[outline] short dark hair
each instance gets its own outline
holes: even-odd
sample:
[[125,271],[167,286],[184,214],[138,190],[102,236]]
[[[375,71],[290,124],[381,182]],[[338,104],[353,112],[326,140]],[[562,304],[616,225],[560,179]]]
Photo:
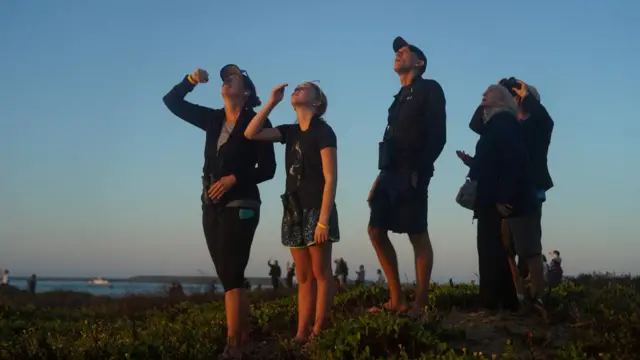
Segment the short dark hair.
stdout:
[[233,64],[229,64],[222,67],[220,71],[220,76],[223,81],[228,77],[234,75],[242,76],[244,88],[250,92],[250,93],[245,104],[248,107],[254,108],[261,105],[261,101],[257,95],[256,88],[253,82],[250,78],[246,70],[240,69],[237,65]]

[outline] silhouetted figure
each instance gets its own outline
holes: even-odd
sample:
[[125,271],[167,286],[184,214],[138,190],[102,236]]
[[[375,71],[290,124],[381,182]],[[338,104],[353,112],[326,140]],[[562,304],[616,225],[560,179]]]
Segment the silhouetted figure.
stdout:
[[247,290],[251,290],[251,284],[247,278],[244,278],[244,288]]
[[9,273],[10,273],[8,269],[5,269],[2,276],[2,286],[6,286],[9,285]]
[[35,294],[36,292],[36,275],[34,274],[32,274],[30,278],[27,281],[28,292],[32,294]]
[[183,296],[185,295],[182,285],[178,282],[173,282],[169,290],[169,297],[172,298]]
[[293,279],[295,276],[295,262],[287,265],[286,284],[288,288],[293,288]]
[[377,272],[377,279],[376,283],[379,285],[383,285],[387,282],[386,281],[385,277],[381,269],[378,269]]
[[450,287],[454,287],[454,283],[451,277],[449,280],[449,283]]
[[273,265],[269,259],[268,264],[269,268],[270,266],[269,276],[271,277],[271,281],[273,289],[276,290],[279,288],[281,273],[281,269],[279,265],[277,260],[276,259],[273,263]]
[[365,282],[365,270],[364,265],[361,264],[356,272],[357,277],[356,282],[356,286],[363,285]]
[[[409,310],[416,315],[422,313],[427,304],[434,256],[428,229],[428,187],[434,172],[434,164],[440,155],[446,142],[446,102],[443,90],[438,81],[422,78],[428,62],[422,50],[398,36],[392,46],[395,57],[393,69],[402,85],[388,110],[386,126],[382,140],[378,145],[378,168],[380,172],[372,184],[368,199],[370,210],[368,234],[388,281],[390,300],[381,306],[370,308],[371,313],[386,310],[401,312]],[[396,253],[388,232],[407,235],[412,245],[417,279],[419,279],[413,303],[409,305],[402,290]]]
[[[474,215],[477,220],[477,246],[479,266],[480,294],[482,306],[487,309],[503,309],[516,310],[520,305],[503,238],[503,219],[507,219],[510,223],[534,213],[537,201],[526,146],[518,118],[518,107],[513,97],[505,87],[498,85],[490,85],[483,95],[481,104],[476,110],[470,123],[470,128],[480,135],[473,158],[468,159],[470,168],[468,176],[471,182],[476,184],[475,191],[476,197],[473,205]],[[518,252],[519,246],[523,241],[521,232],[514,232],[515,226],[508,225],[520,260],[522,252]]]
[[346,286],[347,282],[348,274],[348,269],[347,264],[342,257],[333,261],[336,265],[335,271],[334,272],[334,276],[338,278],[339,282],[339,285],[342,287]]
[[554,250],[551,254],[552,258],[549,268],[548,276],[549,286],[552,288],[557,286],[561,284],[563,276],[562,259],[558,250]]

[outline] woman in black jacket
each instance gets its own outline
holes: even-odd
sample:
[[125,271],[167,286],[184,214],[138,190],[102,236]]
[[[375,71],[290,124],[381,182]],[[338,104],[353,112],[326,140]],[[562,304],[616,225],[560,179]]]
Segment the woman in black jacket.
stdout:
[[505,248],[502,241],[501,224],[503,218],[518,218],[535,212],[535,196],[528,156],[521,125],[517,119],[518,108],[509,91],[499,85],[492,85],[484,92],[482,100],[482,125],[475,129],[480,135],[473,160],[470,164],[469,177],[477,182],[477,191],[474,212],[478,220],[477,235],[477,243],[479,259],[480,291],[483,307],[490,309],[503,308],[513,310],[517,309],[518,303]]
[[[214,263],[218,277],[224,289],[228,334],[227,347],[220,358],[237,358],[242,356],[248,342],[249,322],[249,304],[244,285],[245,279],[244,272],[248,262],[253,238],[259,221],[261,200],[257,184],[273,178],[277,166],[272,143],[251,141],[244,137],[244,131],[255,114],[253,108],[259,106],[260,102],[253,83],[245,71],[239,69],[236,65],[230,64],[220,69],[220,76],[223,82],[221,93],[224,103],[223,109],[212,109],[187,102],[183,99],[196,85],[208,82],[208,73],[200,68],[187,76],[164,96],[163,101],[171,112],[182,119],[206,132],[206,140],[204,154],[202,205],[203,215],[203,228],[209,251]],[[267,119],[265,127],[271,126]]]

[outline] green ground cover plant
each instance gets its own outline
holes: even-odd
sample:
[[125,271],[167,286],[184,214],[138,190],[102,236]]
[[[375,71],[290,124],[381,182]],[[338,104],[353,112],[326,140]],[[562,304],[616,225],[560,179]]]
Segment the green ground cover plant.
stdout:
[[[365,310],[386,300],[387,290],[375,286],[350,288],[337,296],[330,327],[316,343],[301,347],[291,342],[296,326],[296,297],[294,292],[284,290],[277,293],[269,290],[252,292],[252,336],[257,344],[253,359],[637,359],[640,348],[640,320],[638,316],[640,301],[640,278],[606,274],[580,275],[552,291],[548,299],[549,323],[532,313],[522,314],[486,313],[477,310],[477,286],[467,284],[433,285],[428,314],[419,322],[385,313],[371,315]],[[223,349],[226,335],[224,307],[218,295],[198,295],[173,298],[158,296],[130,296],[116,300],[79,293],[59,292],[31,295],[5,290],[0,296],[0,359],[212,359]]]

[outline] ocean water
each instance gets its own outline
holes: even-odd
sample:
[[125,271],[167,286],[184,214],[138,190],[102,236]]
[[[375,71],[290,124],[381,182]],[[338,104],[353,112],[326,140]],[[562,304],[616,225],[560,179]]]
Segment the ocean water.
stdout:
[[[36,283],[36,293],[40,293],[52,291],[69,291],[84,292],[96,295],[119,297],[131,294],[150,294],[161,295],[166,294],[171,284],[163,283],[114,281],[106,285],[96,285],[83,281],[61,281],[43,280]],[[183,289],[187,294],[202,293],[210,291],[212,287],[202,284],[182,284]],[[27,280],[12,279],[9,284],[24,290],[27,289]],[[222,293],[222,287],[218,285],[215,290]]]

